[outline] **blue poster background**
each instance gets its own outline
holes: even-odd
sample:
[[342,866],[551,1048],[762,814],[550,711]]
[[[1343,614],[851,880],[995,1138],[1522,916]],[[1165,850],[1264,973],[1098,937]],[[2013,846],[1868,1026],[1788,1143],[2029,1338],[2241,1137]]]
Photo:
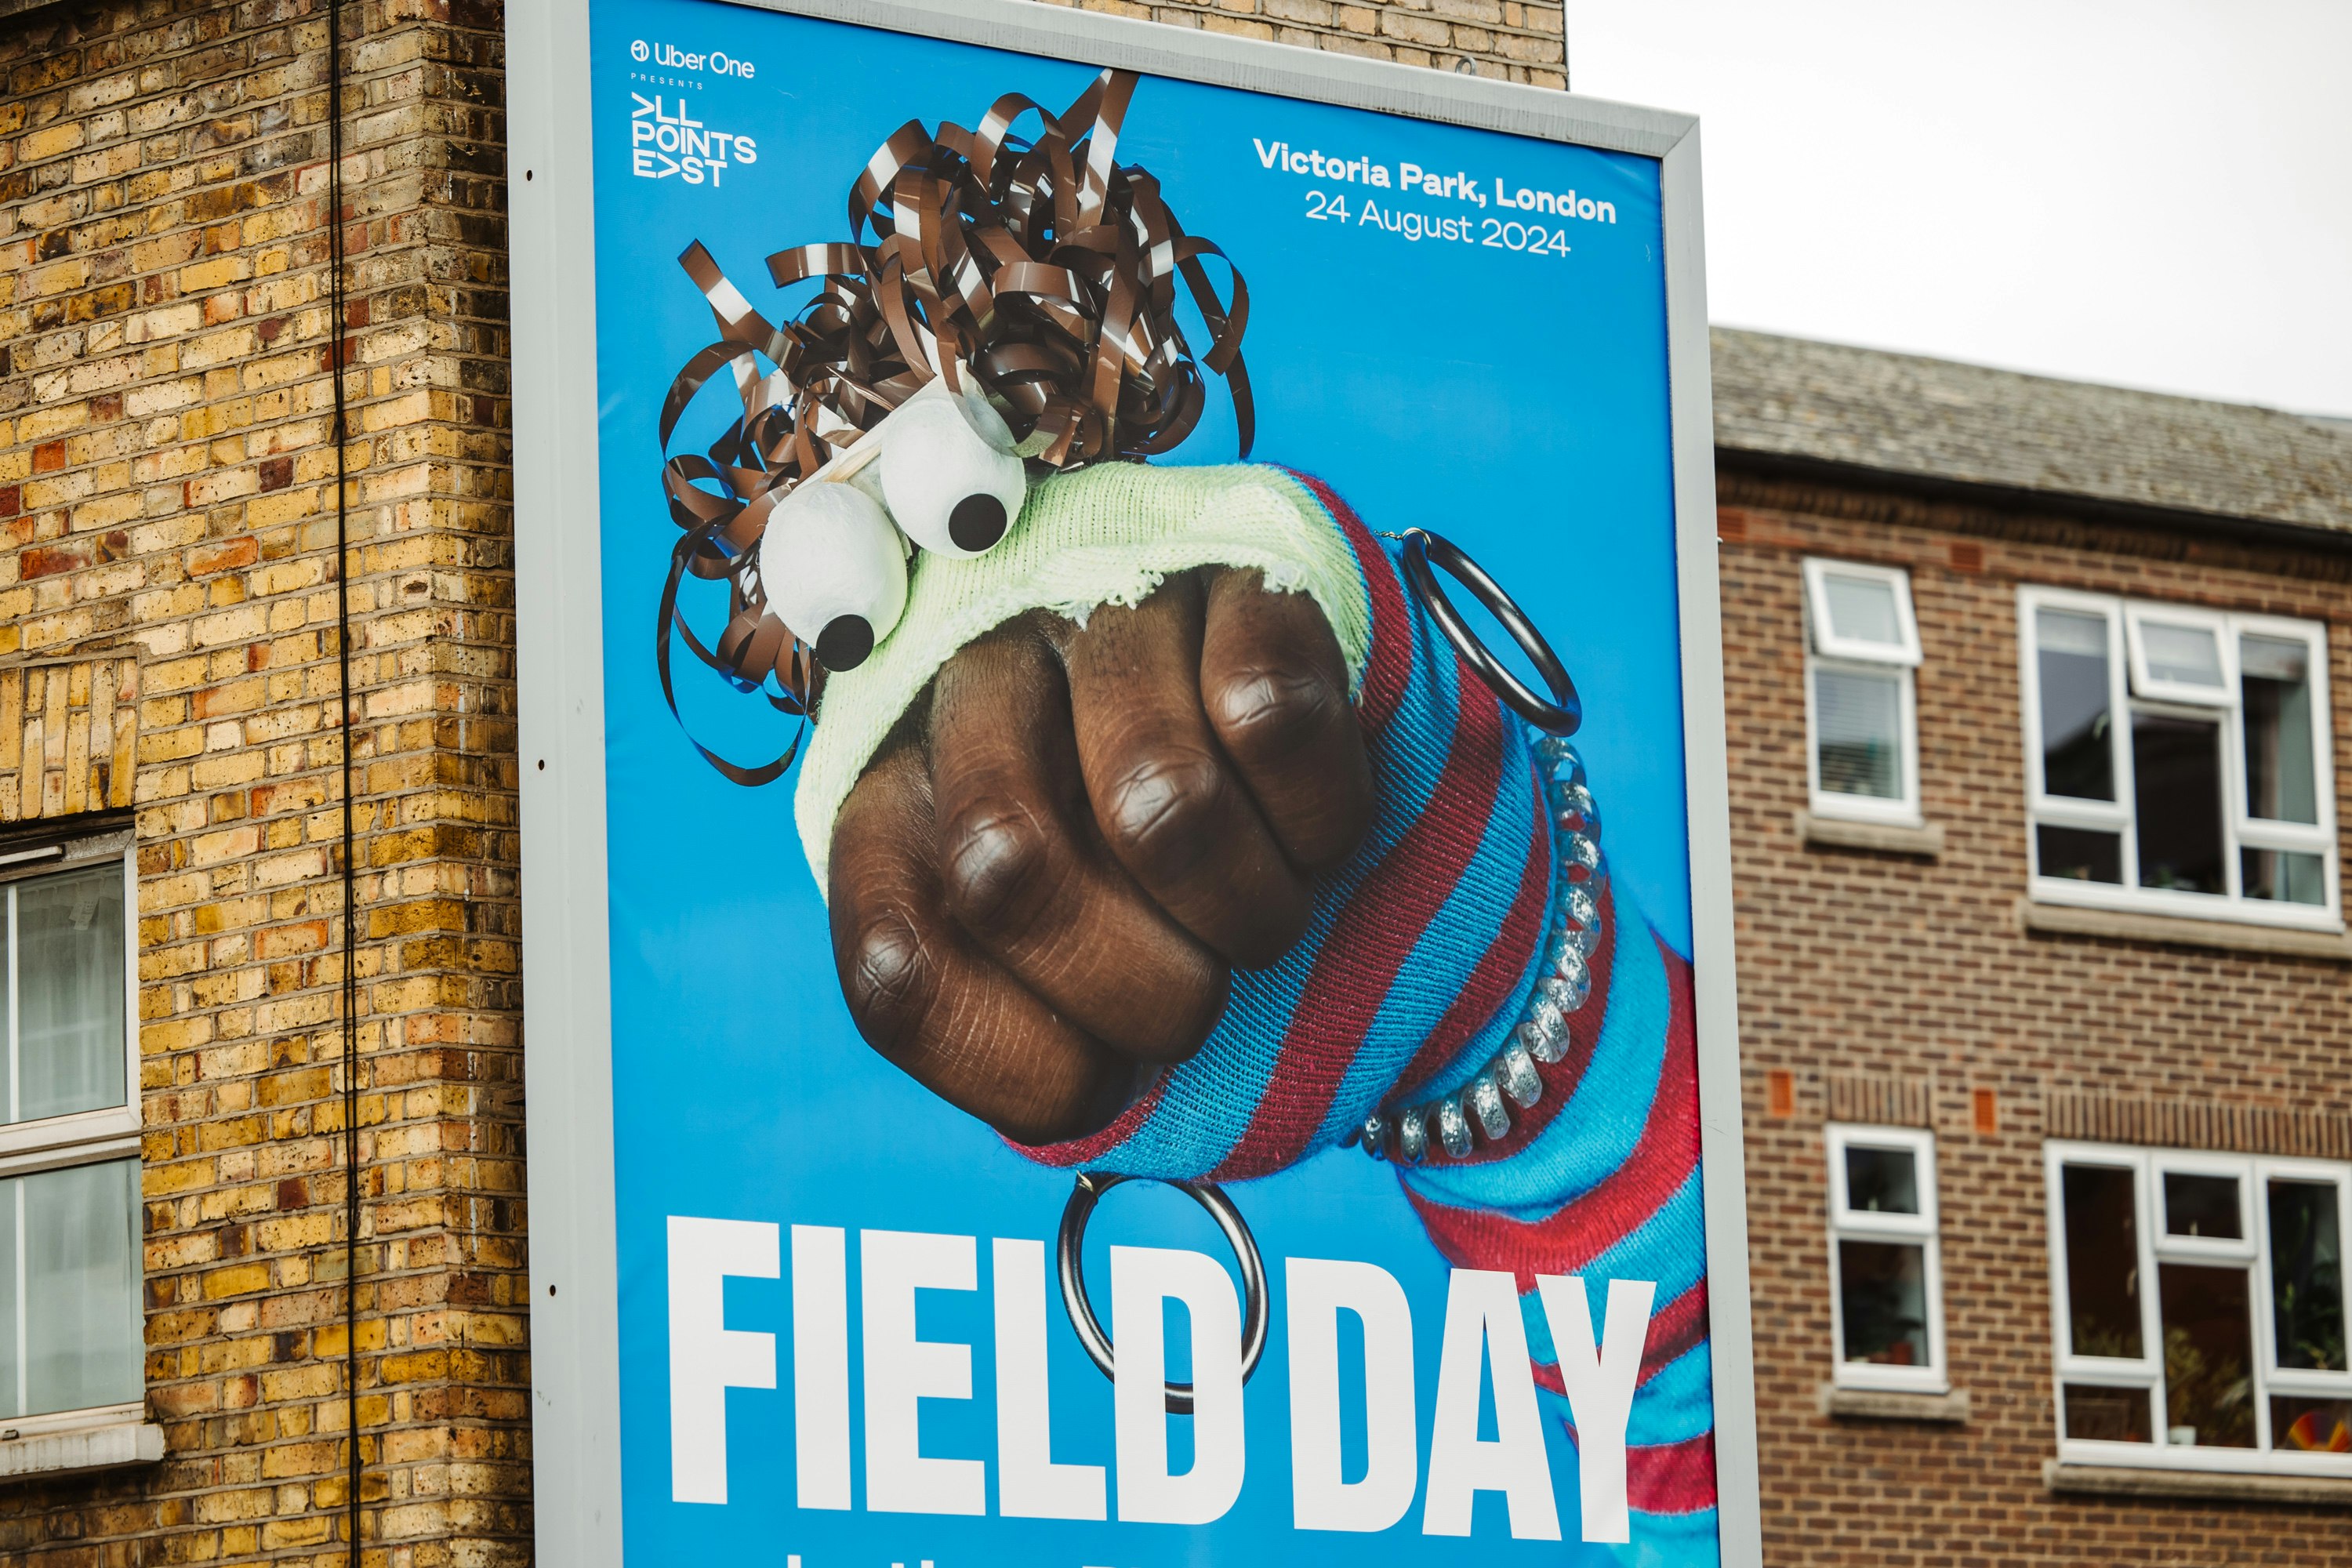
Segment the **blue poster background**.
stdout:
[[[982,1290],[924,1294],[921,1335],[972,1344],[976,1401],[924,1405],[925,1454],[993,1459],[987,1237],[1052,1237],[1070,1178],[1030,1164],[870,1053],[845,1014],[821,906],[792,826],[791,777],[759,791],[730,784],[700,762],[662,703],[652,658],[656,605],[675,531],[661,500],[656,418],[674,374],[713,333],[708,310],[675,258],[697,238],[772,321],[798,303],[769,285],[762,258],[793,243],[844,239],[847,188],[882,140],[910,117],[971,125],[1008,89],[1058,109],[1083,89],[1089,68],[692,0],[596,0],[592,12],[602,535],[577,536],[603,554],[625,1522],[629,1563],[856,1565],[1349,1563],[1402,1549],[1427,1564],[1606,1561],[1602,1549],[1578,1546],[1573,1448],[1550,1437],[1565,1544],[1512,1542],[1498,1493],[1481,1494],[1470,1540],[1423,1538],[1418,1506],[1380,1539],[1292,1531],[1282,1314],[1249,1394],[1247,1485],[1225,1519],[1203,1528],[798,1511],[794,1507],[789,1280],[729,1282],[727,1325],[778,1335],[779,1388],[729,1394],[730,1504],[674,1504],[669,1493],[665,1221],[670,1214],[981,1237]],[[1612,867],[1672,945],[1688,953],[1690,919],[1658,168],[1653,161],[1147,77],[1128,116],[1119,155],[1155,172],[1186,230],[1215,239],[1246,276],[1254,306],[1244,349],[1259,401],[1256,455],[1324,478],[1376,529],[1436,528],[1495,572],[1561,648],[1586,704],[1580,744],[1607,817]],[[1280,1286],[1280,1258],[1295,1254],[1374,1261],[1402,1281],[1413,1304],[1424,1463],[1447,1276],[1387,1169],[1344,1149],[1235,1191]],[[1342,185],[1265,168],[1257,145],[1274,142],[1610,200],[1619,221],[1569,225],[1567,256],[1423,239],[1307,214],[1310,189],[1440,216],[1509,216],[1459,201]],[[630,121],[643,97],[758,145],[711,184],[633,173]],[[1110,1465],[1110,1390],[1055,1312],[1050,1331],[1055,1458]],[[1089,1276],[1101,1281],[1109,1241],[1224,1249],[1210,1223],[1178,1194],[1137,1184],[1108,1199],[1090,1235]],[[682,700],[697,733],[742,760],[775,753],[790,730],[686,660]],[[1216,383],[1213,415],[1171,461],[1231,461],[1231,408]],[[723,423],[728,390],[713,387],[674,449],[698,449]],[[663,48],[751,63],[753,76],[663,67]],[[1360,1466],[1360,1409],[1349,1409],[1348,1442]],[[718,591],[688,610],[713,626]]]

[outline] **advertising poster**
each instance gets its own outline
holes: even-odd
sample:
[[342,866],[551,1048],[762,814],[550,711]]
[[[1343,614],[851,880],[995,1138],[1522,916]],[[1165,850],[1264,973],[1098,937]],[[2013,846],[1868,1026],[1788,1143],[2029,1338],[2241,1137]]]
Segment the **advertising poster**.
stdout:
[[[583,35],[584,140],[547,153],[593,204],[593,248],[563,259],[583,313],[562,320],[593,485],[523,500],[520,573],[558,554],[594,597],[525,614],[526,779],[553,751],[594,815],[526,801],[527,875],[595,884],[531,909],[533,1190],[541,1511],[594,1509],[602,1561],[839,1565],[1357,1563],[1367,1551],[1429,1564],[1732,1562],[1721,1453],[1745,1437],[1745,1300],[1710,1287],[1742,1242],[1703,1144],[1702,1079],[1729,1082],[1728,946],[1698,932],[1728,898],[1723,866],[1694,852],[1694,799],[1720,800],[1714,677],[1693,682],[1689,595],[1714,565],[1689,558],[1675,416],[1670,253],[1662,156],[1246,89],[1231,64],[1139,70],[1098,26],[1062,48],[987,47],[971,27],[884,26],[697,0],[596,0],[558,24]],[[593,672],[548,670],[558,644],[596,649]],[[599,1152],[567,1178],[541,1139]]]

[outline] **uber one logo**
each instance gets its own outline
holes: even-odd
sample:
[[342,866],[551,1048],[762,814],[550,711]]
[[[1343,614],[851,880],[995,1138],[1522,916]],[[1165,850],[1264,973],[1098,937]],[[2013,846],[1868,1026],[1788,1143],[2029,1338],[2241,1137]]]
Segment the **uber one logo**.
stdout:
[[657,179],[678,175],[688,184],[720,185],[724,172],[731,166],[755,164],[758,149],[752,137],[709,129],[704,121],[692,118],[682,97],[677,100],[675,112],[667,109],[663,94],[648,98],[633,90],[632,174],[638,177]]
[[648,63],[666,68],[700,71],[707,69],[717,74],[736,77],[745,80],[752,79],[755,74],[754,63],[746,59],[737,59],[718,49],[700,54],[685,51],[667,43],[650,44],[641,38],[631,45],[632,58],[640,63]]

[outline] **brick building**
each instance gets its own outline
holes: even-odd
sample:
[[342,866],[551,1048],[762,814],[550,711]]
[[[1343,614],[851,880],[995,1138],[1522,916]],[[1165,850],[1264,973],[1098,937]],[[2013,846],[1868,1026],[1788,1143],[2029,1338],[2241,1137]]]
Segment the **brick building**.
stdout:
[[[186,1562],[345,1562],[357,1415],[360,1530],[370,1565],[524,1563],[530,1538],[506,337],[500,7],[406,0],[341,7],[343,321],[331,311],[329,15],[324,0],[0,0],[0,901],[16,942],[5,973],[68,1014],[8,1026],[0,1148],[0,1562],[51,1568]],[[1166,22],[1564,87],[1562,8],[1517,0],[1242,0],[1150,5],[1107,6]],[[338,362],[348,405],[340,519],[333,418]],[[338,701],[343,616],[349,616],[351,702]],[[131,975],[106,1012],[110,965]]]
[[[56,1568],[187,1562],[343,1563],[354,1517],[371,1565],[520,1564],[530,1556],[521,1142],[499,12],[415,0],[345,6],[341,207],[330,172],[328,14],[316,0],[0,1],[0,921],[6,922],[5,1100],[0,1102],[0,1561]],[[2257,1177],[2250,1159],[2351,1157],[2332,837],[2308,906],[2319,820],[2223,831],[2260,864],[2221,873],[2228,918],[2030,898],[2016,633],[2020,584],[2105,597],[2120,648],[2130,599],[2262,615],[2273,709],[2293,700],[2293,647],[2341,648],[2351,437],[2290,420],[1731,335],[1718,343],[1729,631],[1767,1500],[1774,1561],[1871,1560],[1992,1540],[2004,1556],[2217,1558],[2255,1526],[2302,1561],[2352,1562],[2345,1512],[2315,1503],[2327,1479],[2069,1462],[2061,1475],[2050,1345],[2044,1139],[2216,1155],[2187,1175]],[[1177,24],[1564,86],[1562,10],[1513,0],[1225,0],[1115,8]],[[1908,1254],[1940,1317],[1862,1334],[1878,1371],[1836,1385],[1824,1126],[1941,1176],[1938,1209],[1853,1222],[1867,1301],[1903,1315]],[[1916,635],[1808,651],[1803,561],[1884,566],[1820,588],[1912,608]],[[1809,792],[1806,703],[1825,668],[1844,701],[1822,802]],[[2062,850],[2122,816],[2059,809]],[[2078,1497],[2123,1486],[2221,1489],[2212,1499]],[[2263,1391],[2325,1406],[2324,1367]],[[2153,1388],[2145,1358],[2084,1386]],[[341,324],[331,290],[333,223],[348,254]],[[2333,817],[2332,740],[2310,773]],[[2158,716],[2194,724],[2196,693]],[[333,440],[339,364],[348,440]],[[2114,1397],[2085,1418],[2129,1425]]]
[[1717,333],[1715,389],[1760,1448],[1769,1562],[2352,1563],[2352,1373],[2346,1373],[2343,1285],[2352,1159],[2352,955],[2339,916],[2337,821],[2352,774],[2352,426],[1731,331]]

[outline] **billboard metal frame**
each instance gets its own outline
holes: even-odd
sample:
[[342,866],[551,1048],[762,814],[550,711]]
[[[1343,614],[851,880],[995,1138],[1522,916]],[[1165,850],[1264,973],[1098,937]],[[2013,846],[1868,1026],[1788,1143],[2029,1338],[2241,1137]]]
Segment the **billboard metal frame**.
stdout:
[[[621,1568],[618,1354],[588,0],[510,0],[506,10],[534,1511],[538,1561],[565,1568]],[[1663,207],[1698,1061],[1721,1559],[1730,1568],[1760,1563],[1699,129],[1695,117],[1503,82],[1015,0],[719,0],[751,7],[1658,159]]]

